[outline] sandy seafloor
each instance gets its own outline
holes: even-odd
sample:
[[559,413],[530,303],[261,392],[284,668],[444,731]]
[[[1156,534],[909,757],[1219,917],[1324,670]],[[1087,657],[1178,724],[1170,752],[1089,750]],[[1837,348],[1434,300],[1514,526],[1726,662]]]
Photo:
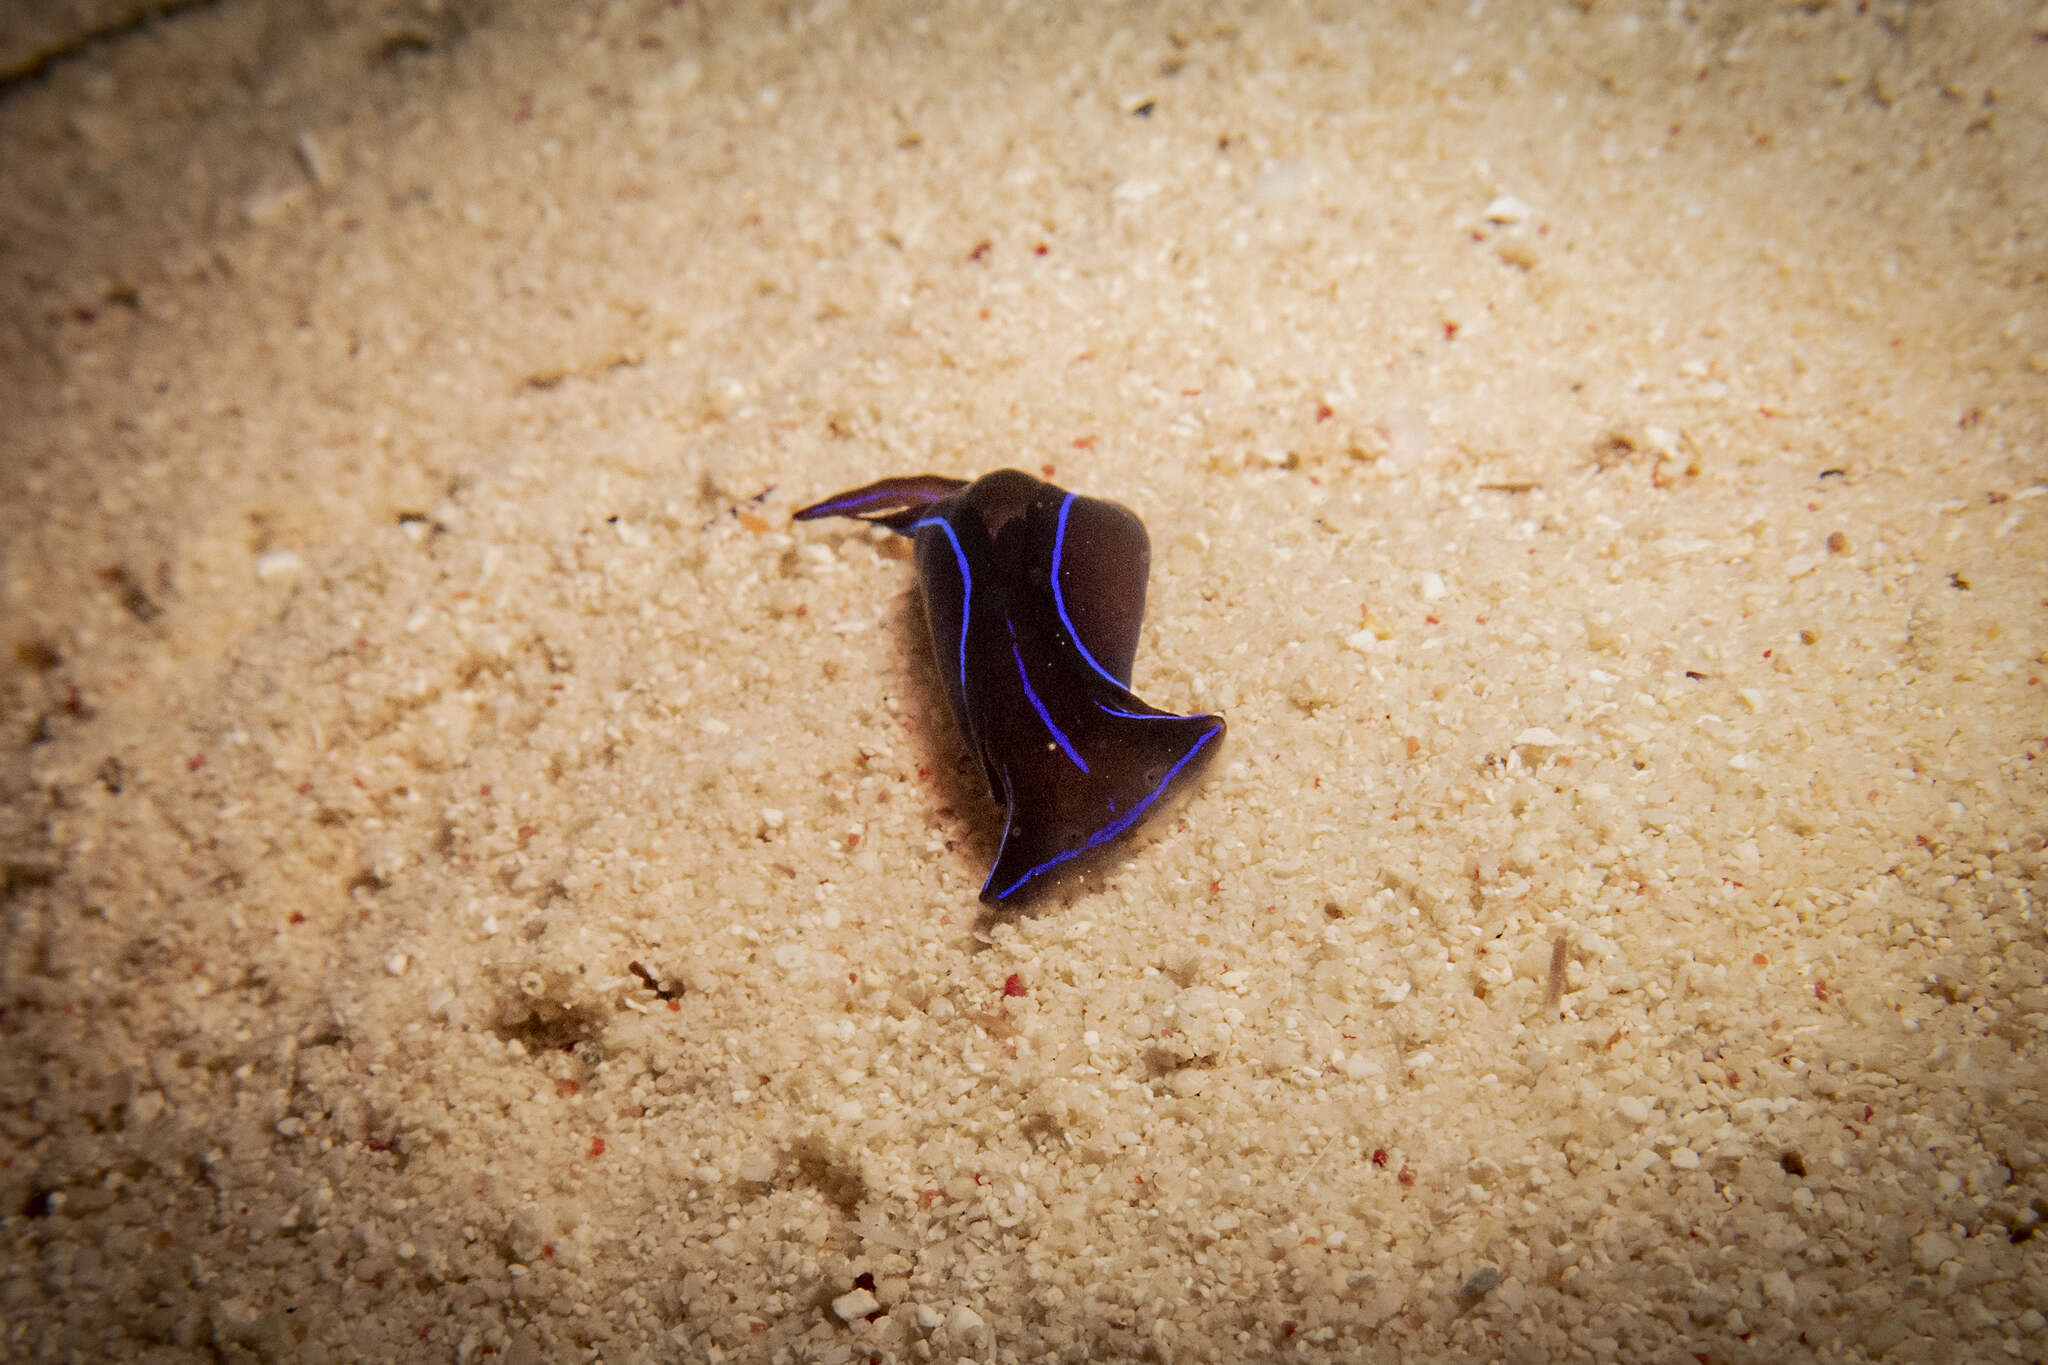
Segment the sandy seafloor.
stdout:
[[[2031,4],[1148,5],[221,3],[117,31],[0,89],[0,601],[4,601],[4,950],[0,974],[0,1358],[143,1361],[2040,1361],[2048,1358],[2048,853],[2048,13]],[[1117,859],[1027,916],[986,915],[974,900],[1001,822],[951,732],[900,544],[848,522],[790,527],[792,507],[876,476],[1014,465],[1137,509],[1155,542],[1138,691],[1158,705],[1226,714],[1228,745],[1194,795]]]

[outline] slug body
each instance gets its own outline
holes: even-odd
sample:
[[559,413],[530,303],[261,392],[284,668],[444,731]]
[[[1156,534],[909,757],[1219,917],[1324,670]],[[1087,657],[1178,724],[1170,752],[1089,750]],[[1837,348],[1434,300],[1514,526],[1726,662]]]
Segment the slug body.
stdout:
[[928,474],[888,479],[826,499],[794,514],[799,521],[841,515],[880,524],[915,541],[915,564],[939,671],[956,722],[1008,816],[1000,849],[980,897],[991,904],[1021,898],[1065,864],[1127,833],[1197,769],[1226,730],[1220,716],[1180,716],[1148,706],[1129,689],[1149,571],[1149,538],[1139,518],[1119,504],[1076,495],[1017,470],[1001,470],[970,482]]

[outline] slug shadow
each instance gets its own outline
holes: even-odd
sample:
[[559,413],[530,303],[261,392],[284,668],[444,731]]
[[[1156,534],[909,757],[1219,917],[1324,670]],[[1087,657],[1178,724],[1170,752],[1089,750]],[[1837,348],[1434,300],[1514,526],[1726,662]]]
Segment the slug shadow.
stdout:
[[[892,622],[891,644],[905,660],[904,708],[913,732],[909,741],[919,749],[932,774],[930,784],[919,787],[917,799],[927,803],[926,818],[949,848],[942,856],[959,861],[970,880],[984,874],[997,854],[1005,813],[990,792],[983,769],[955,722],[937,665],[921,592],[914,587],[900,597]],[[971,894],[979,893],[979,883],[974,881]]]

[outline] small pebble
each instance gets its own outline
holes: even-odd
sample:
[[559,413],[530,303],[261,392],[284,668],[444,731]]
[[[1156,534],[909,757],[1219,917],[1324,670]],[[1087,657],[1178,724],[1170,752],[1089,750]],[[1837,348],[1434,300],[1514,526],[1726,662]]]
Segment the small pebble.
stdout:
[[1503,1274],[1497,1267],[1488,1265],[1474,1272],[1460,1287],[1456,1296],[1462,1305],[1469,1307],[1497,1287],[1503,1280]]
[[1910,1250],[1916,1268],[1924,1273],[1932,1273],[1944,1263],[1960,1254],[1960,1248],[1954,1240],[1943,1233],[1929,1230],[1911,1239]]
[[257,191],[243,201],[243,216],[250,225],[260,227],[272,225],[298,205],[307,196],[303,182]]
[[1502,235],[1496,246],[1497,255],[1505,263],[1526,270],[1532,270],[1539,264],[1540,258],[1535,245],[1526,235],[1516,232]]
[[832,1312],[843,1322],[849,1323],[864,1319],[879,1308],[879,1300],[867,1289],[857,1288],[832,1299]]
[[279,550],[265,553],[255,560],[255,573],[259,581],[268,582],[290,578],[299,574],[304,566],[302,558],[295,552],[288,550]]
[[1650,425],[1645,427],[1643,432],[1644,442],[1651,452],[1669,459],[1677,459],[1680,454],[1680,433],[1674,429],[1658,425]]
[[1492,199],[1483,212],[1483,216],[1487,221],[1499,224],[1509,224],[1521,222],[1530,216],[1532,209],[1527,203],[1512,195],[1502,195]]
[[968,1336],[981,1332],[984,1328],[985,1324],[981,1316],[972,1309],[964,1305],[955,1305],[946,1318],[946,1325],[950,1334],[956,1338]]
[[702,74],[702,63],[694,57],[685,57],[673,64],[663,76],[658,79],[660,85],[666,87],[668,92],[678,95],[691,91],[699,82]]
[[325,188],[333,183],[333,160],[322,139],[309,130],[302,130],[297,138],[296,147],[301,163],[309,177],[315,185]]

